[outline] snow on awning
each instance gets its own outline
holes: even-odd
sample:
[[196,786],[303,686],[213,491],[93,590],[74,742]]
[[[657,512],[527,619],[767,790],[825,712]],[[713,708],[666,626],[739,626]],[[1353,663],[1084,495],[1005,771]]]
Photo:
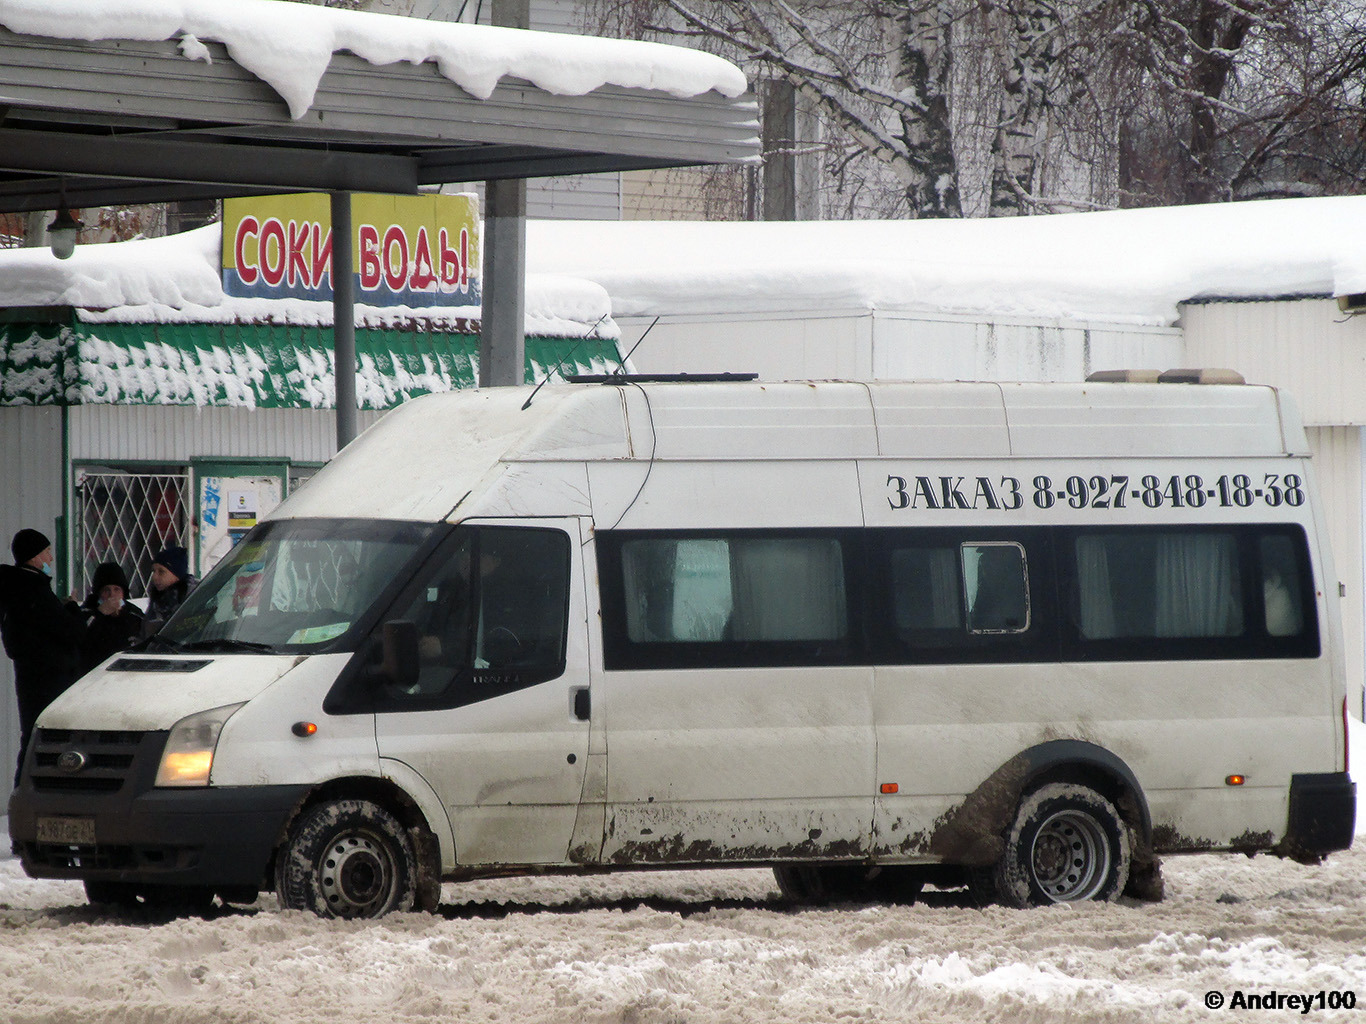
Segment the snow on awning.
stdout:
[[[0,326],[0,406],[112,404],[314,409],[333,409],[335,393],[334,362],[330,331],[315,325],[228,323],[86,323],[73,317],[64,322],[15,322]],[[477,380],[479,334],[430,328],[424,321],[407,326],[357,329],[357,393],[362,409],[388,409],[420,395],[473,387]],[[525,381],[538,382],[553,373],[610,373],[621,367],[615,340],[597,337],[527,337]]]

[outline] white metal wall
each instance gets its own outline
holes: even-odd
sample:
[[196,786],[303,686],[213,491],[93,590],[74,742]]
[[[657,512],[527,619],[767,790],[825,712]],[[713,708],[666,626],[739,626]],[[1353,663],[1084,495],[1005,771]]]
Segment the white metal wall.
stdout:
[[[1307,432],[1314,456],[1314,470],[1322,498],[1338,580],[1325,582],[1328,586],[1343,583],[1342,620],[1349,690],[1362,687],[1366,675],[1366,567],[1363,563],[1363,460],[1362,428],[1352,427],[1311,427]],[[1360,711],[1359,700],[1354,700],[1355,710]]]
[[[111,461],[187,464],[192,457],[286,458],[296,462],[325,462],[335,454],[335,414],[330,410],[265,409],[90,405],[70,409],[70,457],[74,462]],[[358,415],[358,428],[363,430],[378,419],[379,413],[363,410]]]
[[1081,381],[1093,370],[1143,367],[1165,369],[1182,364],[1182,332],[1176,328],[1138,327],[1101,323],[1046,321],[1004,317],[985,319],[979,317],[878,312],[874,316],[872,375],[879,379],[922,378],[1022,381]]
[[[900,314],[861,310],[846,313],[795,311],[773,314],[673,316],[661,319],[630,359],[638,372],[756,372],[764,379],[848,379],[1083,380],[1091,370],[1139,367],[1168,368],[1183,364],[1181,332],[1173,328],[1146,328],[1104,324],[1069,324],[1001,318],[988,322],[965,316]],[[653,318],[617,316],[623,334],[621,352],[630,351]]]
[[1211,302],[1181,306],[1181,313],[1191,365],[1232,367],[1252,382],[1267,383],[1288,389],[1297,400],[1306,425],[1366,425],[1366,316],[1345,316],[1332,298],[1308,299],[1248,302]]
[[[20,528],[36,528],[57,541],[57,521],[62,512],[63,464],[62,447],[62,409],[47,407],[0,407],[0,479],[5,483],[0,488],[0,561],[10,563],[9,541]],[[0,657],[0,792],[7,801],[18,751],[19,720],[14,692],[12,666],[7,657]]]

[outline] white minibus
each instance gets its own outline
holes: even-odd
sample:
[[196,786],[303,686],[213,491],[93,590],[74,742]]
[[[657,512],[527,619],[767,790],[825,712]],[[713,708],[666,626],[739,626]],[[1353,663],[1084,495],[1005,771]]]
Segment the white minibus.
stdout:
[[692,866],[771,865],[786,896],[805,901],[912,898],[923,884],[961,885],[1013,906],[1160,894],[1160,857],[1190,851],[1269,853],[1311,863],[1350,845],[1356,804],[1345,749],[1348,700],[1335,578],[1305,434],[1287,395],[1224,375],[1186,371],[1152,383],[767,382],[615,376],[417,398],[385,416],[239,542],[157,635],[86,676],[42,713],[8,812],[12,840],[30,876],[82,880],[93,903],[190,908],[277,892],[281,906],[348,918],[437,906],[441,882],[504,874]]

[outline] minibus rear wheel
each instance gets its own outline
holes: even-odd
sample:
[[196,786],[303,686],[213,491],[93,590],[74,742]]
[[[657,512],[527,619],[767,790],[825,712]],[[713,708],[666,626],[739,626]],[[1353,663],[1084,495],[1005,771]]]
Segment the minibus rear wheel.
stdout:
[[283,908],[309,910],[323,917],[350,918],[376,918],[393,911],[411,911],[416,905],[417,860],[412,838],[395,817],[372,800],[341,799],[320,803],[306,810],[295,823],[276,859],[276,891]]
[[1113,901],[1123,892],[1129,876],[1132,855],[1128,827],[1110,800],[1083,785],[1051,782],[1024,796],[1006,837],[1006,850],[991,875],[999,902],[1009,906],[1025,907],[1086,900]]

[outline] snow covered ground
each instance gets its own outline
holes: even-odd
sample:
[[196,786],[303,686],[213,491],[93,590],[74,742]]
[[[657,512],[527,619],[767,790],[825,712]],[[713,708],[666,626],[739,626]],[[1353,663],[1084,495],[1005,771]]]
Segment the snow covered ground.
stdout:
[[[1050,1022],[1361,1020],[1366,1006],[1366,845],[1313,868],[1265,858],[1205,855],[1167,860],[1167,899],[1159,904],[1078,905],[1025,911],[971,908],[959,893],[930,890],[916,906],[851,905],[816,910],[787,905],[764,870],[637,873],[581,879],[515,879],[445,886],[440,914],[396,914],[377,923],[328,922],[300,912],[280,912],[269,897],[250,908],[157,925],[118,922],[89,908],[78,884],[28,881],[14,860],[0,861],[0,1019],[10,1024],[338,1024],[460,1022],[621,1024],[979,1021]],[[1206,993],[1264,995],[1312,994],[1310,1013],[1206,1009]],[[1363,1002],[1361,1011],[1326,1008],[1349,990]]]
[[[1357,847],[1313,868],[1264,856],[1206,855],[1167,858],[1164,902],[1066,905],[1025,911],[973,907],[962,892],[927,890],[917,904],[798,907],[783,901],[768,870],[638,872],[591,877],[505,879],[444,886],[438,914],[394,914],[378,922],[326,921],[300,911],[281,912],[272,896],[246,908],[220,909],[214,917],[157,924],[119,921],[90,908],[78,883],[30,880],[15,860],[0,852],[0,1021],[4,1024],[630,1024],[881,1024],[885,1022],[1009,1022],[1015,1024],[1366,1020],[1366,837],[1366,787],[1359,787]],[[1352,776],[1366,779],[1366,726],[1351,723]],[[1280,1010],[1242,1008],[1253,997],[1279,999]],[[1291,996],[1311,999],[1307,1013],[1288,1003]],[[1343,998],[1361,1001],[1359,1011],[1339,1006]]]

